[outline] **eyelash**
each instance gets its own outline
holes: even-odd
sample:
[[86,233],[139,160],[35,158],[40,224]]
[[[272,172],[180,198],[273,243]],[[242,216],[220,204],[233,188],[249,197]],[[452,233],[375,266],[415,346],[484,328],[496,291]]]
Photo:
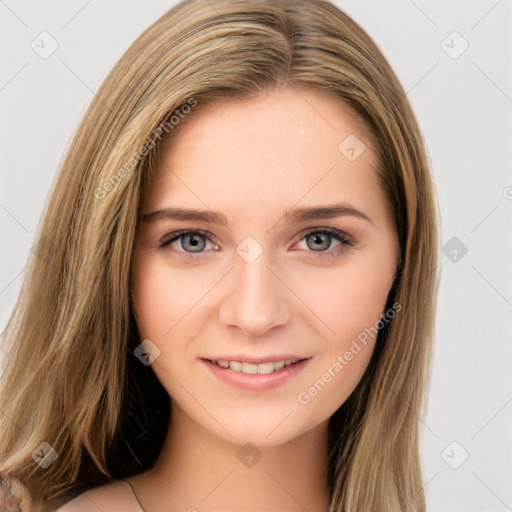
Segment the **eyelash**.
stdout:
[[[353,240],[345,233],[335,228],[324,227],[310,229],[303,234],[299,242],[313,234],[325,234],[340,242],[342,246],[355,247]],[[216,245],[210,238],[211,235],[208,231],[196,229],[197,230],[182,230],[171,233],[162,238],[158,247],[164,249],[172,243],[186,235],[198,235],[205,238]],[[331,259],[340,257],[342,252],[344,252],[343,247],[334,251],[327,252],[330,248],[325,251],[307,251],[315,254],[319,257],[325,259]],[[191,259],[198,257],[208,251],[188,252],[175,251],[181,258]]]

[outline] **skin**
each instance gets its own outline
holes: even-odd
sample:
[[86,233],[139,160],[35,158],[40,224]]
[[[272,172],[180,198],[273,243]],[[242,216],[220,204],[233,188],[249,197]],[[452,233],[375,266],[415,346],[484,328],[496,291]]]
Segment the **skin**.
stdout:
[[[348,350],[358,334],[377,323],[383,313],[399,259],[398,237],[383,193],[378,184],[375,169],[375,153],[357,117],[341,101],[321,92],[286,88],[243,101],[218,101],[191,115],[164,141],[156,179],[148,188],[141,204],[142,215],[170,206],[220,212],[227,217],[228,225],[166,218],[141,223],[133,255],[132,278],[134,307],[141,340],[148,339],[161,351],[151,366],[172,399],[172,420],[166,443],[154,468],[129,480],[144,510],[154,512],[174,510],[188,511],[319,511],[327,508],[326,469],[328,420],[353,391],[365,371],[376,340],[370,336],[367,343],[306,405],[298,400],[299,393],[306,391]],[[261,391],[237,389],[216,378],[200,358],[237,352],[258,357],[287,353],[312,358],[302,370],[277,389]],[[349,215],[298,222],[282,217],[291,208],[321,206],[344,202],[367,215],[372,221]],[[195,252],[186,236],[163,248],[158,245],[166,235],[181,229],[203,229],[211,233],[210,239],[198,237],[202,252]],[[367,147],[356,160],[350,161],[337,147],[349,134],[355,134]],[[236,252],[237,246],[250,235],[264,251],[250,264]],[[328,235],[305,236],[308,229],[336,228],[347,234],[354,246],[345,245]],[[248,468],[236,455],[244,445],[251,455],[262,455],[255,465]],[[248,251],[254,255],[257,245],[253,244]]]

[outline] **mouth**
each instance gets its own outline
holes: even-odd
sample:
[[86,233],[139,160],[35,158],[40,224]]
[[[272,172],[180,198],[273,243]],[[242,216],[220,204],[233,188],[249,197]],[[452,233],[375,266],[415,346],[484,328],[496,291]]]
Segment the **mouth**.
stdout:
[[271,360],[267,359],[258,361],[253,358],[226,359],[222,358],[216,359],[202,358],[203,363],[212,371],[214,375],[227,383],[238,388],[259,390],[270,389],[278,387],[297,374],[308,364],[312,357],[296,357],[282,358],[280,355]]
[[255,374],[261,374],[263,375],[272,373],[279,370],[284,367],[297,363],[308,358],[300,358],[296,359],[290,359],[275,361],[271,361],[260,363],[243,362],[234,360],[230,361],[225,359],[214,360],[206,359],[209,361],[225,369],[229,369],[234,371],[252,375]]

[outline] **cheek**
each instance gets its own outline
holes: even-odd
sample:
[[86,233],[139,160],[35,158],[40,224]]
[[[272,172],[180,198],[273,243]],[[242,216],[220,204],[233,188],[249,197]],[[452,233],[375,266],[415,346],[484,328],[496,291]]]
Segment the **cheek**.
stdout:
[[143,270],[134,265],[133,289],[134,307],[139,329],[144,337],[153,340],[157,340],[168,330],[173,326],[174,320],[175,305],[180,304],[173,289],[166,281],[165,275],[147,265]]
[[[333,413],[349,396],[356,387],[364,373],[370,360],[379,331],[386,324],[381,321],[381,315],[385,313],[386,301],[393,282],[395,265],[393,258],[384,256],[382,251],[356,253],[337,268],[326,269],[323,277],[315,270],[302,275],[295,285],[302,287],[298,293],[307,298],[306,303],[321,321],[315,320],[315,325],[323,325],[322,330],[325,334],[319,348],[320,359],[308,377],[308,387],[298,402],[305,404],[315,399],[315,408],[328,408],[328,412]],[[390,319],[396,314],[393,309]]]
[[192,280],[186,272],[175,269],[165,263],[160,256],[154,257],[148,257],[135,251],[132,269],[132,285],[135,311],[139,328],[145,337],[157,340],[165,340],[167,333],[184,320],[186,322],[190,311],[197,308],[210,287],[208,278],[203,279],[196,274]]
[[386,301],[392,282],[392,276],[383,276],[381,268],[377,265],[372,271],[367,267],[338,270],[337,276],[331,274],[331,280],[327,280],[321,291],[317,289],[309,297],[324,325],[328,327],[329,333],[323,337],[322,346],[319,350],[319,360],[308,376],[307,385],[298,396],[299,403],[308,406],[308,413],[313,414],[331,415],[345,402],[360,382],[371,358],[379,331],[383,326],[381,316],[384,312]]
[[303,297],[305,303],[316,315],[321,322],[325,326],[326,338],[339,345],[356,336],[367,327],[373,326],[384,312],[388,294],[393,282],[394,274],[394,265],[384,263],[376,257],[370,256],[360,257],[356,254],[351,260],[337,268],[326,269],[323,274],[315,270],[306,271],[301,273],[300,278],[296,280],[295,287],[299,296]]

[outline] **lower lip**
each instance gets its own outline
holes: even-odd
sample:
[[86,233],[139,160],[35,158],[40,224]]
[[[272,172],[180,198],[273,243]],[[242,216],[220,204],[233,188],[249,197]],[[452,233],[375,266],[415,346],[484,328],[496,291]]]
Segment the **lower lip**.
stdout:
[[259,391],[277,388],[283,385],[294,376],[298,374],[309,362],[312,358],[308,358],[282,368],[269,374],[248,374],[232,370],[228,368],[223,368],[216,364],[208,360],[202,359],[202,361],[216,377],[230,385],[237,388],[247,390],[255,390]]

